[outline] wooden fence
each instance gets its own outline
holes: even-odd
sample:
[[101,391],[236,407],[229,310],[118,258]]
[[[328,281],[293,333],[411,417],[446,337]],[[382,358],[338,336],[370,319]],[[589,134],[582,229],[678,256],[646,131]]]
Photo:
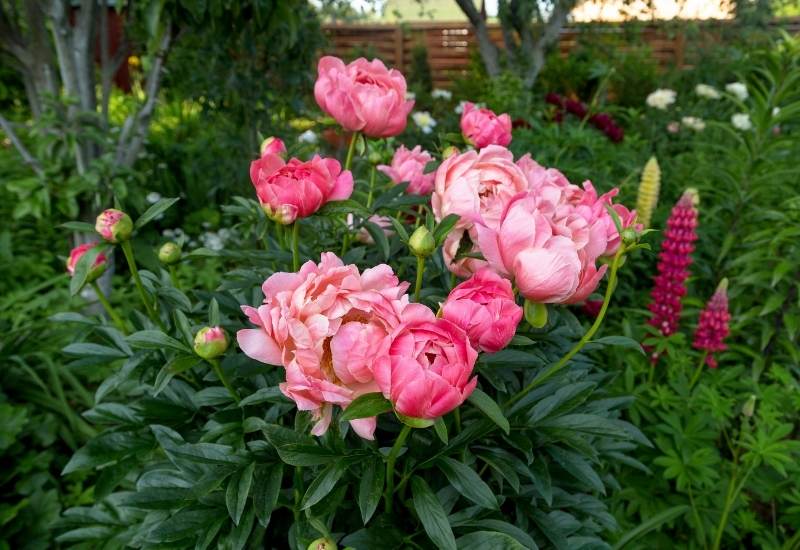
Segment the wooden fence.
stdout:
[[[477,46],[472,27],[467,22],[449,23],[436,22],[395,25],[330,24],[323,27],[329,42],[328,52],[348,60],[365,53],[381,58],[385,63],[406,73],[411,65],[412,50],[420,44],[426,48],[435,87],[449,87],[454,77],[466,75],[471,50]],[[671,65],[684,66],[691,64],[695,52],[720,38],[726,28],[730,30],[735,23],[727,21],[711,22],[653,23],[629,25],[593,24],[566,27],[562,30],[558,46],[562,55],[567,55],[582,34],[592,33],[622,48],[635,44],[644,44],[649,46],[656,61],[663,66]],[[800,17],[779,20],[771,23],[793,33],[800,33]],[[490,37],[499,46],[504,45],[499,25],[490,25]]]

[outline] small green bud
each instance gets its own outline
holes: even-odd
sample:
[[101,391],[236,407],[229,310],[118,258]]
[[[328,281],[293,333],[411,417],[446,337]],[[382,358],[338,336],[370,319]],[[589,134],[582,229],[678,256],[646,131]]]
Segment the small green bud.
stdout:
[[331,539],[327,537],[322,537],[315,540],[308,545],[308,550],[337,550],[337,546],[335,542]]
[[373,149],[369,152],[368,159],[371,164],[376,165],[382,162],[383,158],[383,157],[379,151]]
[[449,157],[459,153],[459,149],[457,147],[453,146],[447,146],[442,153],[442,158],[445,159],[449,158]]
[[166,265],[172,265],[177,263],[180,261],[182,252],[181,247],[177,244],[173,242],[167,242],[160,247],[158,254],[159,261]]
[[410,237],[408,244],[412,254],[418,257],[428,257],[434,252],[436,245],[434,238],[426,226],[422,225],[415,230]]
[[134,226],[130,217],[125,213],[116,209],[106,209],[97,217],[96,222],[95,229],[105,240],[111,243],[117,243],[129,240],[131,238]]
[[213,359],[225,353],[229,345],[229,341],[226,333],[220,326],[214,327],[204,327],[197,332],[194,342],[194,350],[197,355],[204,359]]
[[623,230],[621,234],[622,241],[627,246],[635,244],[638,240],[639,236],[636,230],[630,227]]

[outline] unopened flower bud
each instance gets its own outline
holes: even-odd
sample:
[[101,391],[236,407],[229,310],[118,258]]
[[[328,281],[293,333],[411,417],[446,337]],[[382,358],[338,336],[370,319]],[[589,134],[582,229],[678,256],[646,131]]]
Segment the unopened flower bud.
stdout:
[[621,234],[622,240],[625,245],[630,245],[635,244],[638,240],[638,234],[636,230],[630,227],[623,230]]
[[413,254],[418,257],[427,257],[431,255],[436,248],[436,244],[433,236],[427,228],[426,226],[422,225],[415,230],[410,237],[408,245],[412,253]]
[[130,239],[133,231],[133,223],[130,217],[125,213],[119,210],[111,208],[104,211],[97,217],[95,228],[98,233],[108,242],[115,243],[126,241]]
[[757,399],[755,395],[750,395],[749,399],[745,403],[742,408],[742,414],[749,418],[753,416],[755,411],[756,399]]
[[315,540],[308,545],[308,550],[337,550],[337,546],[335,542],[331,539],[327,537],[322,537]]
[[267,138],[261,143],[260,150],[262,157],[267,154],[274,154],[282,157],[286,157],[287,150],[283,141],[279,138],[272,136]]
[[[90,242],[78,246],[72,249],[66,264],[66,268],[70,276],[73,276],[77,264],[81,257],[98,244],[94,242]],[[106,256],[101,252],[96,257],[93,264],[88,273],[86,280],[87,283],[94,281],[102,275],[106,268],[107,260]]]
[[372,149],[368,155],[368,159],[371,164],[375,165],[380,164],[383,160],[383,156],[378,150]]
[[443,160],[449,158],[449,157],[459,153],[459,151],[457,147],[453,146],[449,146],[442,151],[442,156]]
[[177,244],[173,242],[167,242],[161,246],[158,252],[159,261],[166,265],[172,265],[178,263],[181,258],[181,247]]
[[226,333],[220,326],[213,327],[204,327],[197,332],[194,342],[194,350],[197,355],[205,359],[213,359],[225,353],[229,345],[229,341]]

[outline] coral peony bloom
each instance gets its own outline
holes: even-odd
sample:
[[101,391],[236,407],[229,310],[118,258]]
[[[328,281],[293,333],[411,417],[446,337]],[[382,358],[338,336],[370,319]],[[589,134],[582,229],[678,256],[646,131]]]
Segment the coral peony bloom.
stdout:
[[267,154],[274,154],[285,158],[287,151],[285,144],[282,139],[272,136],[267,138],[261,143],[260,150],[261,155],[263,156]]
[[470,143],[479,149],[492,145],[507,146],[511,141],[512,137],[511,133],[512,127],[510,116],[506,113],[498,116],[492,111],[486,108],[478,108],[473,103],[465,102],[461,116],[460,125],[463,136]]
[[[70,276],[74,275],[75,268],[78,262],[85,253],[99,244],[95,242],[85,243],[73,248],[66,263],[66,269]],[[89,282],[97,279],[105,270],[107,263],[107,258],[102,252],[97,255],[87,278]]]
[[393,404],[396,412],[409,417],[423,419],[435,419],[449,412],[463,403],[477,386],[477,377],[471,377],[478,353],[471,345],[466,333],[454,323],[445,319],[437,318],[428,308],[421,308],[406,316],[406,322],[399,326],[390,337],[390,343],[385,354],[381,354],[375,364],[375,380],[383,393]]
[[268,153],[251,163],[250,176],[263,209],[269,217],[281,224],[290,224],[298,218],[308,217],[329,201],[344,200],[351,196],[353,189],[353,179],[350,171],[342,171],[338,160],[322,158],[316,155],[309,161],[304,162],[294,158],[285,163],[280,156]]
[[475,223],[483,223],[494,227],[498,222],[505,206],[515,195],[528,190],[528,181],[522,170],[514,162],[512,153],[502,146],[490,145],[479,152],[471,151],[451,156],[444,161],[436,171],[431,206],[438,222],[449,214],[458,214],[461,218],[446,241],[443,251],[447,267],[459,276],[467,277],[485,262],[469,258],[455,260],[460,247],[469,252],[479,252],[465,240],[476,242]]
[[408,182],[407,192],[411,194],[424,195],[431,193],[433,186],[434,173],[424,174],[425,167],[433,158],[429,152],[423,150],[419,144],[411,150],[402,145],[395,151],[390,165],[379,165],[377,169],[385,174],[396,184]]
[[502,278],[488,268],[483,268],[469,279],[455,287],[450,293],[442,307],[442,316],[465,330],[473,346],[480,351],[491,353],[497,352],[507,346],[513,337],[523,314],[522,308],[515,303],[514,294],[510,282]]
[[[380,265],[360,273],[355,265],[345,265],[334,253],[324,253],[319,264],[309,261],[296,273],[275,273],[261,286],[265,297],[263,304],[257,308],[243,306],[243,311],[257,328],[239,330],[237,339],[242,351],[251,358],[268,364],[281,365],[286,369],[286,381],[280,385],[281,391],[296,403],[299,409],[311,411],[316,423],[312,431],[313,435],[322,435],[327,429],[332,417],[332,405],[346,407],[358,396],[379,390],[373,378],[372,369],[384,338],[402,323],[405,315],[418,309],[431,311],[423,305],[410,304],[405,294],[408,284],[399,282],[389,266]],[[360,436],[372,439],[376,418],[354,420],[351,425]]]
[[341,126],[350,131],[361,132],[370,137],[390,137],[402,133],[406,126],[408,116],[414,105],[414,101],[406,101],[406,81],[402,74],[394,69],[387,69],[383,62],[377,59],[370,61],[360,58],[347,65],[340,59],[332,56],[325,56],[320,59],[318,65],[318,75],[314,89],[315,99],[322,110],[334,118]]

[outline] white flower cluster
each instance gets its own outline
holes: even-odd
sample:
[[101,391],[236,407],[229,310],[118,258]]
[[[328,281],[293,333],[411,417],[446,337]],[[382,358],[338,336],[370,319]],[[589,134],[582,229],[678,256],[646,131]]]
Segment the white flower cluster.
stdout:
[[437,124],[436,120],[434,119],[428,111],[416,111],[411,115],[414,122],[420,129],[424,134],[430,134],[436,126]]
[[749,96],[747,87],[744,83],[740,82],[734,82],[726,85],[725,90],[732,95],[736,97],[741,101],[745,101]]
[[647,96],[646,101],[648,106],[662,110],[665,110],[676,101],[677,94],[674,90],[668,89],[658,89]]
[[752,129],[752,123],[749,114],[745,113],[739,113],[732,115],[731,120],[732,125],[736,128],[743,131],[748,131]]
[[448,101],[452,99],[452,93],[450,90],[440,89],[433,89],[431,92],[431,97],[435,99],[442,99]]
[[721,98],[721,93],[714,87],[710,85],[706,84],[698,84],[695,88],[695,93],[699,96],[708,99],[713,99],[715,100]]
[[703,119],[696,117],[690,116],[682,117],[681,122],[682,126],[686,127],[694,131],[699,132],[705,129],[706,125]]
[[301,143],[313,144],[317,143],[318,139],[317,134],[313,131],[309,129],[305,131],[298,136],[298,141]]

